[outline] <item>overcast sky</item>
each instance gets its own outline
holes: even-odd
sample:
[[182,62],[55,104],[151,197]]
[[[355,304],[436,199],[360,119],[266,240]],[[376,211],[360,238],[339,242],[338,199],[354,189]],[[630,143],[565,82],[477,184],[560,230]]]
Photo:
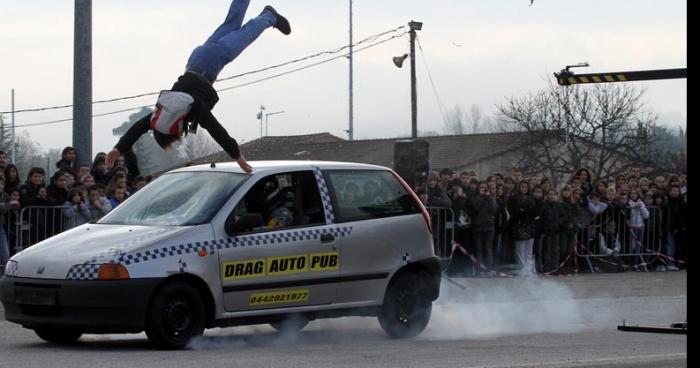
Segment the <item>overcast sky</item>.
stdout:
[[[544,89],[554,73],[566,65],[587,61],[592,67],[575,71],[582,73],[687,67],[687,3],[679,0],[612,0],[602,1],[536,0],[531,8],[528,0],[354,0],[354,36],[356,41],[404,25],[410,20],[425,22],[419,37],[424,52],[417,52],[419,131],[443,131],[443,119],[437,98],[447,110],[460,104],[465,110],[476,104],[489,114],[506,98]],[[169,89],[183,70],[191,50],[205,40],[225,17],[229,0],[97,0],[93,2],[93,99],[99,100]],[[73,1],[35,0],[26,1],[0,0],[0,111],[10,110],[10,89],[15,88],[16,109],[72,104],[73,52]],[[286,111],[269,118],[269,135],[289,135],[328,132],[345,138],[348,125],[348,61],[341,59],[261,83],[222,92],[214,113],[238,142],[259,138],[261,126],[255,116],[263,103],[269,112]],[[286,37],[274,29],[268,30],[219,76],[226,77],[336,48],[348,44],[348,0],[268,0],[292,23],[292,35]],[[355,138],[374,138],[410,135],[410,69],[397,69],[390,58],[408,52],[409,39],[405,36],[355,54]],[[633,83],[647,91],[648,106],[661,117],[665,124],[685,126],[687,117],[687,83],[685,79]],[[72,145],[71,122],[24,128],[44,149]],[[129,112],[93,119],[93,153],[110,149],[117,142],[111,130],[126,120]],[[16,114],[16,126],[71,117],[71,109]],[[154,103],[155,96],[94,106],[94,115]],[[216,84],[216,89],[230,87],[290,69],[284,69]],[[257,15],[268,2],[252,0],[247,18]],[[428,70],[435,84],[435,93],[431,85]]]

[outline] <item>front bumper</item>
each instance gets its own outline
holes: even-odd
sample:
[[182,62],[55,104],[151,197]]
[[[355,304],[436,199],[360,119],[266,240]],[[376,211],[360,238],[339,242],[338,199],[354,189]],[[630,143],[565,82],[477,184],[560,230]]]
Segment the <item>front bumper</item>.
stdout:
[[147,309],[150,298],[156,287],[164,279],[158,278],[110,281],[54,280],[8,277],[0,278],[0,301],[4,305],[6,321],[17,323],[27,328],[63,328],[78,329],[86,333],[136,333],[144,330]]

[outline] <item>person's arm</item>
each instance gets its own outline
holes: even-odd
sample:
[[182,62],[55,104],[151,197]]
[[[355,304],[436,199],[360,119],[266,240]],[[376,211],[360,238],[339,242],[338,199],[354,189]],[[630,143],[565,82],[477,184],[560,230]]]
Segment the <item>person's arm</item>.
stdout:
[[201,127],[207,130],[215,141],[233,158],[237,161],[239,165],[244,171],[248,173],[252,172],[252,167],[247,162],[244,156],[240,152],[238,144],[235,139],[231,137],[223,126],[218,121],[214,115],[207,109],[201,109],[202,119],[198,120]]
[[150,123],[151,115],[147,114],[131,126],[127,132],[127,133],[122,136],[113,150],[108,153],[105,163],[106,167],[111,167],[119,156],[131,150],[136,141],[144,134],[150,130]]

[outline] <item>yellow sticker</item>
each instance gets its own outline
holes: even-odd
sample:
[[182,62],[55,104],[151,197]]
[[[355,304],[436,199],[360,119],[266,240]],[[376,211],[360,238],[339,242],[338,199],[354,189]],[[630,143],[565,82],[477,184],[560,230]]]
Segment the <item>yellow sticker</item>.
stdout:
[[224,280],[246,279],[265,276],[265,259],[257,259],[253,260],[249,260],[234,262],[229,262],[224,264],[223,267]]
[[336,252],[329,253],[318,253],[310,255],[310,271],[318,271],[337,270],[339,267],[339,254]]
[[224,281],[230,281],[243,279],[278,276],[311,272],[317,272],[339,270],[339,252],[329,252],[327,253],[318,253],[271,257],[264,259],[257,259],[229,262],[223,264],[223,276]]
[[272,292],[250,294],[249,303],[252,306],[256,306],[278,304],[296,303],[307,302],[310,295],[309,289],[305,289],[301,290],[291,290]]
[[308,272],[308,255],[291,255],[293,256],[271,257],[267,258],[267,275],[269,276],[284,275]]

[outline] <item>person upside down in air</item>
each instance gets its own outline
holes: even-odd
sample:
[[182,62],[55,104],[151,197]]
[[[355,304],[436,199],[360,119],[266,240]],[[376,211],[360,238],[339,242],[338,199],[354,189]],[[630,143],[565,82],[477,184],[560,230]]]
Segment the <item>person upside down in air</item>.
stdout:
[[287,19],[281,15],[271,6],[266,6],[260,14],[243,25],[243,19],[251,0],[233,0],[225,20],[203,44],[195,48],[188,60],[185,73],[181,75],[170,90],[162,91],[157,101],[156,108],[151,115],[147,115],[134,124],[107,155],[106,164],[109,168],[123,154],[131,150],[134,143],[144,134],[151,130],[157,143],[165,150],[184,135],[195,133],[198,125],[207,130],[218,144],[234,159],[245,172],[250,173],[252,169],[239,149],[237,142],[228,133],[218,121],[211,111],[219,99],[213,85],[222,69],[229,63],[235,59],[268,28],[273,27],[288,36],[291,32],[291,27]]

